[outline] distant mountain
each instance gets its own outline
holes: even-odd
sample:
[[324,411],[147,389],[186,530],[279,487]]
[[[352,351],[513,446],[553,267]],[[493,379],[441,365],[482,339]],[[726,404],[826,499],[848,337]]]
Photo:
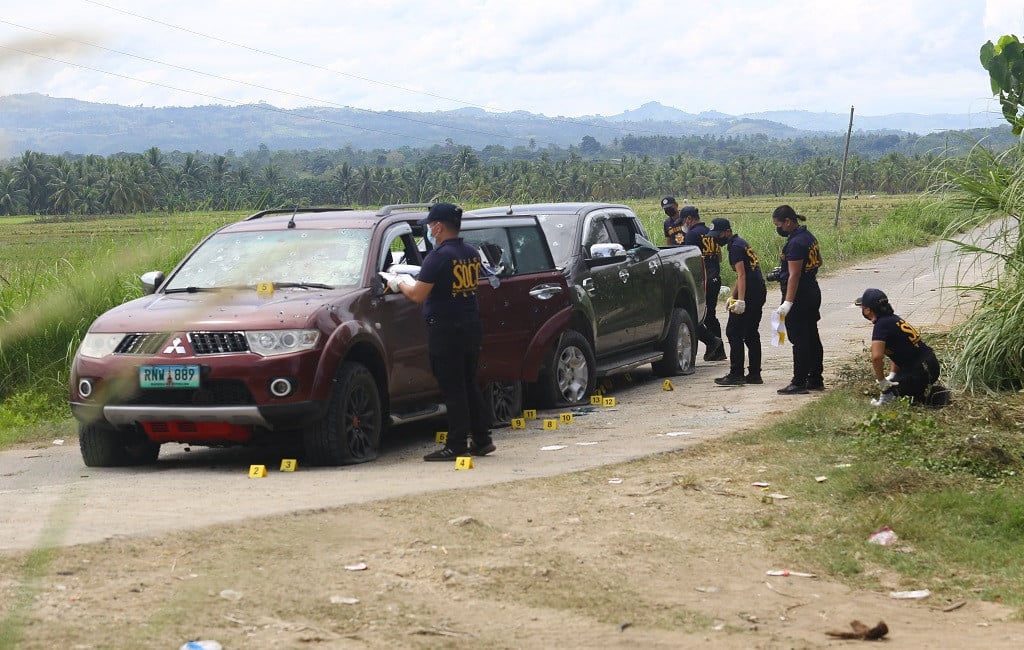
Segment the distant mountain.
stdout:
[[[805,135],[845,133],[850,115],[801,111],[776,111],[733,116],[710,110],[694,114],[653,102],[611,117],[596,115],[578,118],[553,117],[525,112],[491,113],[475,107],[435,112],[371,111],[352,108],[309,107],[287,111],[264,103],[235,106],[212,105],[193,107],[130,107],[50,97],[38,94],[0,96],[0,160],[29,150],[52,154],[70,153],[107,155],[122,152],[141,152],[154,146],[167,151],[243,152],[265,146],[271,150],[335,149],[347,146],[365,150],[389,150],[404,147],[423,148],[449,141],[479,149],[489,145],[534,147],[578,145],[585,135],[605,144],[629,136],[743,136],[761,134],[771,138],[793,138]],[[949,129],[993,127],[992,116],[895,114],[886,116],[855,116],[854,130],[924,134]]]

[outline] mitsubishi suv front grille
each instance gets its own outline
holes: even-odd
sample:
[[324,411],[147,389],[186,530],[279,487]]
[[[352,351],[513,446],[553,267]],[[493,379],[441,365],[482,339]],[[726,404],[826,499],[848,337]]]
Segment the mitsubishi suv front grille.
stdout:
[[241,332],[190,332],[187,337],[195,354],[214,354],[247,352],[249,349],[245,334]]
[[140,355],[153,355],[160,351],[161,347],[167,339],[169,335],[168,333],[130,333],[125,335],[114,351],[115,354]]
[[[187,337],[195,355],[236,353],[249,352],[249,347],[244,332],[189,332]],[[162,351],[164,347],[169,341],[170,334],[166,332],[156,333],[127,333],[114,350],[114,354],[135,355],[154,355]]]

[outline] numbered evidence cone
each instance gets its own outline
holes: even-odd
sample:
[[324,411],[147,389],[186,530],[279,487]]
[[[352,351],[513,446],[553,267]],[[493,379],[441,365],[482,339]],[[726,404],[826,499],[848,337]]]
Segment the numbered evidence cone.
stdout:
[[774,334],[771,340],[771,346],[778,347],[786,343],[786,334],[785,317],[779,315],[776,311],[771,311],[771,323]]

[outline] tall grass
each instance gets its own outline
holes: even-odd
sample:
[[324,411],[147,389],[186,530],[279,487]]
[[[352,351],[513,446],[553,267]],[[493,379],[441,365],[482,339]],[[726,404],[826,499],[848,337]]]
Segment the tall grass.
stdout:
[[[977,146],[967,159],[953,167],[939,168],[934,192],[935,196],[950,196],[946,203],[955,207],[959,218],[948,225],[944,235],[970,263],[962,265],[965,270],[981,263],[989,272],[987,278],[970,282],[961,275],[957,283],[960,289],[981,296],[973,316],[952,331],[954,353],[948,360],[947,377],[970,391],[992,392],[1021,389],[1024,385],[1024,243],[1020,236],[1021,217],[1024,212],[1024,146],[997,155]],[[984,223],[992,224],[973,239],[958,235]]]
[[168,271],[199,239],[220,223],[238,218],[224,213],[155,218],[126,218],[58,224],[7,222],[0,243],[11,253],[5,257],[0,275],[0,398],[0,429],[68,417],[67,385],[70,362],[83,334],[97,315],[141,294],[138,275],[153,268]]

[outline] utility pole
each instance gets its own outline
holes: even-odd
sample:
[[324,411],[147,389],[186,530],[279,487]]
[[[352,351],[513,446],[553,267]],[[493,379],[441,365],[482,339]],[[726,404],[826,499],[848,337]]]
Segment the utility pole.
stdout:
[[841,202],[846,169],[854,115],[854,106],[851,105],[849,123],[845,146],[844,155],[842,163],[839,185],[836,210],[834,220],[834,227],[838,226]]

